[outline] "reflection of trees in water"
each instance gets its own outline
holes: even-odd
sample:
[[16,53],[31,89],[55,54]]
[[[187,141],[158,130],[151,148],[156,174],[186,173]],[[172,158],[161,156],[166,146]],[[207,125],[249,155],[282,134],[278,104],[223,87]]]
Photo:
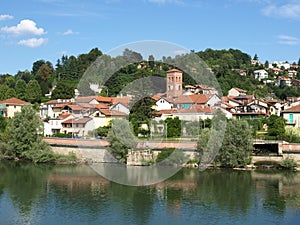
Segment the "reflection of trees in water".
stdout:
[[109,195],[113,196],[116,207],[124,217],[129,220],[127,222],[135,223],[140,225],[149,223],[149,220],[153,210],[153,205],[155,202],[155,190],[148,186],[126,186],[114,183],[111,183],[111,187],[107,190]]
[[30,213],[33,207],[40,199],[44,197],[43,193],[45,192],[47,185],[47,178],[51,171],[52,166],[46,165],[34,165],[30,163],[8,162],[1,162],[0,167],[0,189],[1,191],[1,186],[6,188],[14,205],[19,211],[21,215],[28,216]]
[[[213,203],[217,204],[220,208],[225,210],[232,214],[239,213],[239,212],[246,213],[249,209],[252,203],[252,195],[254,191],[253,181],[251,177],[251,173],[244,171],[222,170],[208,170],[199,174],[198,181],[198,187],[194,194],[198,196],[203,202]],[[194,198],[196,196],[191,196]]]

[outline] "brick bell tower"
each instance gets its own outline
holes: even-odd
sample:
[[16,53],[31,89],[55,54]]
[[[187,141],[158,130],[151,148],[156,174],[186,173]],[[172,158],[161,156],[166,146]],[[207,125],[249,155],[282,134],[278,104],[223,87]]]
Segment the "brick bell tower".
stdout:
[[177,97],[182,95],[182,71],[181,71],[177,69],[172,69],[168,71],[167,72],[167,83],[166,81],[167,88],[166,86],[167,93],[167,97],[170,98],[177,98]]

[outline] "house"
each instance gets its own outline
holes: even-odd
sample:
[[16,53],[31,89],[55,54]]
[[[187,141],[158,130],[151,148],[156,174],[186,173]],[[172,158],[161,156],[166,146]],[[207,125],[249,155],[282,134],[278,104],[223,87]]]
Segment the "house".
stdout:
[[63,113],[56,118],[51,118],[47,121],[49,122],[44,122],[44,135],[47,136],[49,135],[50,136],[60,133],[62,133],[62,127],[63,129],[62,122],[63,122],[69,119],[73,118],[73,116],[71,114],[67,113]]
[[186,85],[185,88],[185,95],[198,94],[214,94],[218,95],[218,90],[216,88],[207,86],[205,85],[196,84],[196,85],[192,86],[194,85]]
[[270,99],[265,101],[268,105],[268,114],[271,115],[275,115],[280,116],[284,105],[280,100],[272,99]]
[[292,84],[292,82],[290,78],[288,77],[282,76],[278,76],[275,83],[276,86],[283,86],[281,85],[287,86],[291,86]]
[[211,95],[203,94],[196,94],[192,95],[182,95],[175,99],[174,104],[175,108],[179,109],[188,108],[192,106],[193,105],[200,105],[215,106],[215,105],[220,103],[221,101],[220,97],[214,94],[215,95],[209,94]]
[[268,70],[272,71],[275,75],[278,75],[283,72],[282,70],[276,67],[271,68]]
[[55,110],[52,108],[58,105],[62,105],[71,104],[73,102],[75,102],[75,99],[58,99],[56,100],[51,100],[47,102],[43,103],[40,104],[40,117],[45,119],[45,118],[49,117],[51,118],[55,118],[60,113],[57,113],[58,109]]
[[233,71],[234,71],[240,75],[242,76],[246,76],[247,74],[247,70],[241,69],[233,69]]
[[3,115],[1,116],[12,118],[16,113],[21,111],[22,106],[29,104],[31,103],[26,102],[16,98],[11,98],[9,99],[5,99],[7,100],[0,101],[0,115]]
[[173,107],[173,100],[169,98],[165,97],[161,97],[158,101],[156,101],[154,108],[156,111],[167,110],[171,110]]
[[300,127],[300,105],[297,105],[290,108],[286,109],[283,111],[282,112],[282,117],[286,120],[286,124],[298,128]]
[[181,120],[184,121],[197,121],[201,120],[212,119],[213,118],[215,114],[215,110],[212,107],[204,105],[192,105],[191,107],[187,108],[178,109],[177,111],[173,112],[173,118],[177,117]]
[[297,75],[297,71],[295,70],[288,70],[288,76],[291,78],[295,78]]
[[228,96],[235,96],[246,95],[247,93],[247,91],[239,88],[231,88],[228,92]]
[[99,104],[99,102],[97,100],[98,96],[79,96],[75,99],[75,103],[77,104],[81,103],[94,104]]
[[129,107],[126,103],[118,102],[109,107],[110,110],[113,111],[118,111],[123,113],[127,115],[131,114],[130,113],[130,109]]
[[97,108],[97,110],[92,114],[90,116],[93,120],[94,124],[96,128],[106,126],[108,126],[113,119],[119,119],[126,118],[127,114],[123,112],[115,110],[111,110],[108,108]]
[[264,79],[267,79],[268,77],[268,72],[262,69],[260,70],[256,70],[254,71],[254,75],[255,79],[258,79],[260,81]]
[[87,117],[83,117],[81,118],[75,118],[69,119],[61,123],[62,125],[62,133],[67,134],[72,134],[72,136],[84,137],[88,135],[89,133],[94,131],[96,128],[92,119],[92,118]]

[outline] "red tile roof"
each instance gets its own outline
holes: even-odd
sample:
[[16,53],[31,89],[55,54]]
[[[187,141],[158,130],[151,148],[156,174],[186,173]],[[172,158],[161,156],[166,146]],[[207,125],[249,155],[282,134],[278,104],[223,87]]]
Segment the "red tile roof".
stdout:
[[63,122],[61,123],[64,124],[85,124],[89,121],[93,119],[92,118],[86,117],[84,118],[74,119],[70,119]]
[[188,108],[182,109],[177,110],[177,113],[183,114],[187,113],[185,114],[196,113],[214,113],[215,111],[215,110],[208,106],[198,105],[194,105]]
[[2,101],[0,101],[0,104],[13,105],[22,105],[31,104],[29,103],[24,101],[17,98],[10,98]]
[[47,102],[46,102],[42,104],[48,105],[63,104],[67,104],[71,102],[71,99],[59,99],[55,100],[51,100]]
[[71,115],[72,114],[67,113],[62,113],[64,114],[60,114],[58,117],[58,119],[65,119]]
[[96,101],[99,96],[80,96],[76,98],[75,101],[77,103],[88,103],[95,99]]
[[112,103],[113,99],[114,98],[110,97],[98,96],[97,99],[98,102],[101,103]]
[[300,112],[300,105],[298,105],[293,107],[292,107],[284,110],[283,113],[296,112]]
[[178,97],[175,101],[176,104],[189,104],[187,103],[194,104],[206,104],[213,95],[211,94],[195,94],[193,95],[183,95]]
[[171,109],[169,110],[161,110],[156,112],[156,115],[160,116],[164,114],[168,114],[169,115],[175,113],[173,112],[177,112],[177,110],[175,109]]

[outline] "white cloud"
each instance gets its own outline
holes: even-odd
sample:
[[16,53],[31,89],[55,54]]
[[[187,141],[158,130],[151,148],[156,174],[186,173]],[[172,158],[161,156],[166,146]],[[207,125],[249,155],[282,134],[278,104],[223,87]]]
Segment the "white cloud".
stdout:
[[6,26],[1,28],[1,31],[17,35],[41,35],[46,33],[43,28],[37,28],[36,24],[34,21],[26,19],[26,20],[19,21],[21,22],[15,26],[8,27]]
[[24,40],[20,40],[18,43],[19,45],[26,46],[32,48],[40,47],[42,45],[47,42],[47,39],[43,38],[38,38],[40,39],[35,38],[31,38],[31,39]]
[[6,20],[10,20],[14,18],[13,16],[5,14],[6,15],[0,15],[0,21]]
[[74,32],[72,29],[68,29],[68,30],[60,34],[65,35],[71,35],[78,34],[78,32]]
[[271,4],[265,7],[262,11],[264,15],[269,16],[276,16],[293,19],[297,19],[300,18],[300,2],[298,1],[293,1],[279,6],[274,4]]
[[285,35],[279,35],[277,36],[278,40],[278,43],[286,45],[296,45],[300,44],[300,39],[296,37]]

